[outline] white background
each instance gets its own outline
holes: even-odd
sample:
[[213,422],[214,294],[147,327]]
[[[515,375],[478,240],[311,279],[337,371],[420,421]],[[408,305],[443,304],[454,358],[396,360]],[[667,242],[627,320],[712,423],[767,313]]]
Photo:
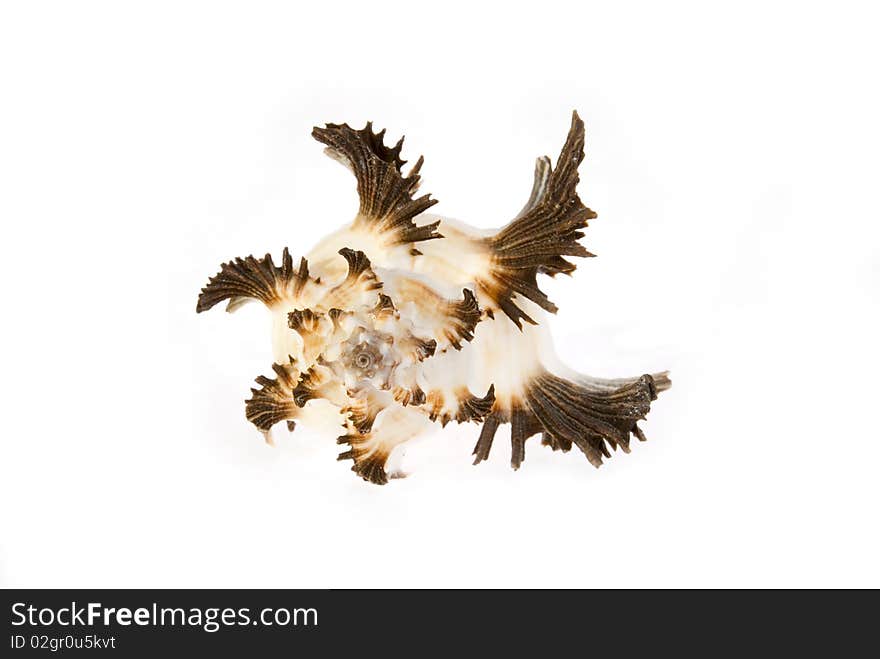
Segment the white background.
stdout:
[[[878,376],[878,108],[876,19],[867,3],[544,3],[432,3],[4,3],[0,18],[0,220],[3,235],[2,410],[0,456],[0,584],[8,586],[170,586],[339,587],[402,586],[880,586],[877,510],[880,439],[876,423]],[[470,466],[477,427],[448,428],[411,448],[404,464],[413,476],[381,488],[365,484],[336,459],[334,438],[278,429],[278,447],[268,448],[244,418],[243,399],[271,361],[266,313],[256,304],[237,313],[194,314],[198,291],[223,260],[252,253],[306,252],[324,233],[350,220],[357,206],[353,180],[308,135],[316,123],[374,121],[395,137],[407,134],[404,157],[426,154],[422,187],[441,201],[434,210],[484,228],[501,225],[518,211],[530,189],[534,157],[557,153],[576,107],[589,131],[580,195],[598,214],[583,243],[600,258],[580,262],[574,277],[542,284],[562,310],[552,322],[560,353],[574,368],[613,377],[671,368],[674,387],[659,398],[644,428],[650,440],[595,471],[577,451],[558,455],[530,440],[523,469],[512,473],[504,428],[488,465]]]

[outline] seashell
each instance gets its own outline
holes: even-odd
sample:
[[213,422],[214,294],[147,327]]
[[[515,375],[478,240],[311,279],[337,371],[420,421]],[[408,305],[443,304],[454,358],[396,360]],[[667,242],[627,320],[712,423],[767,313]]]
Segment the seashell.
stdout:
[[575,112],[555,168],[547,156],[537,159],[531,193],[521,212],[502,229],[487,233],[449,219],[425,214],[437,202],[428,195],[417,196],[422,157],[405,173],[401,139],[393,148],[384,144],[384,131],[374,132],[370,122],[361,131],[339,123],[312,130],[329,155],[347,166],[356,178],[360,205],[353,222],[323,240],[297,264],[286,247],[277,266],[271,256],[239,258],[224,264],[201,291],[196,312],[206,311],[224,300],[230,313],[249,300],[260,300],[271,313],[275,378],[259,377],[244,412],[269,442],[271,428],[284,420],[291,431],[316,400],[343,421],[344,431],[336,441],[347,446],[338,458],[353,460],[353,471],[371,483],[384,484],[390,478],[385,466],[392,451],[434,424],[465,423],[482,424],[473,453],[476,464],[488,459],[496,432],[503,423],[511,426],[511,466],[517,470],[524,460],[526,440],[540,433],[541,444],[566,453],[575,445],[596,468],[619,447],[628,454],[631,436],[646,440],[637,422],[645,418],[658,394],[671,386],[666,372],[613,380],[577,375],[560,364],[553,353],[545,321],[558,309],[538,287],[537,275],[571,274],[576,266],[565,257],[593,257],[579,242],[589,221],[597,216],[577,197],[578,167],[584,157],[584,124]]

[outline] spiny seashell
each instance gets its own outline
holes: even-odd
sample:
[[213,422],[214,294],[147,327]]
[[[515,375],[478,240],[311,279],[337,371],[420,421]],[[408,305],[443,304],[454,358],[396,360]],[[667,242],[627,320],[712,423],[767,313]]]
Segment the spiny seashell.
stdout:
[[558,309],[538,287],[537,275],[571,274],[576,268],[565,256],[593,257],[578,241],[595,213],[583,205],[576,192],[578,168],[584,156],[584,125],[576,112],[555,169],[547,156],[537,160],[532,191],[522,211],[508,224],[496,232],[483,232],[451,220],[424,214],[437,200],[417,195],[422,157],[404,175],[400,141],[392,148],[384,144],[384,131],[329,124],[312,132],[330,156],[346,165],[356,175],[360,206],[353,222],[322,240],[297,266],[286,247],[277,266],[269,253],[260,260],[252,256],[225,263],[201,292],[196,310],[201,313],[226,299],[228,312],[253,299],[263,302],[271,313],[275,378],[259,376],[245,415],[268,438],[273,425],[284,420],[292,431],[310,401],[326,400],[346,430],[336,441],[349,446],[338,458],[354,460],[353,471],[372,483],[387,483],[386,463],[392,450],[435,423],[468,422],[483,424],[474,450],[475,464],[488,458],[498,425],[511,423],[512,467],[518,469],[524,458],[526,439],[540,432],[542,444],[564,452],[576,445],[597,468],[618,446],[629,453],[630,436],[646,439],[636,422],[644,418],[657,394],[671,386],[666,373],[611,380],[577,375],[556,362],[544,321]]

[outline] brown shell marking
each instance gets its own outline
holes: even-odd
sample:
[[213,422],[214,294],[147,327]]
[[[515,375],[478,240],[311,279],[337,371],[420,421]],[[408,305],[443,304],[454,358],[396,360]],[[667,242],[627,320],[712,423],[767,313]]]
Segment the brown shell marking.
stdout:
[[366,481],[376,484],[386,484],[389,479],[384,467],[390,454],[380,444],[374,441],[371,433],[350,433],[337,438],[337,444],[349,444],[349,449],[339,454],[336,460],[340,461],[349,459],[354,461],[352,470]]
[[297,407],[303,408],[309,400],[317,398],[327,398],[327,393],[326,388],[333,385],[333,374],[327,367],[319,365],[314,365],[301,375],[300,379],[291,393],[293,400]]
[[421,314],[432,321],[434,333],[442,349],[450,347],[460,350],[463,342],[473,341],[473,332],[482,315],[474,293],[468,288],[462,290],[462,300],[450,300],[438,294],[432,289],[418,280],[403,277],[395,283],[396,293],[402,299],[413,302]]
[[433,339],[426,339],[416,336],[408,332],[399,340],[401,350],[411,362],[420,362],[433,356],[437,347],[437,342]]
[[471,393],[469,389],[465,387],[460,388],[457,392],[458,408],[456,413],[455,420],[459,423],[470,421],[481,422],[485,417],[490,412],[495,400],[495,392],[494,385],[491,385],[485,396],[479,397]]
[[270,307],[285,299],[294,299],[298,297],[309,280],[308,264],[305,258],[301,259],[299,268],[295,270],[289,250],[285,247],[283,251],[281,266],[275,266],[271,254],[266,254],[261,260],[251,256],[241,258],[222,264],[220,272],[209,280],[207,285],[202,289],[197,302],[197,312],[202,312],[210,309],[222,300],[229,300],[226,311],[232,311],[244,301],[251,299],[259,300]]
[[251,388],[252,398],[246,400],[246,418],[252,423],[268,438],[268,432],[274,425],[283,420],[288,421],[288,428],[292,431],[295,424],[293,420],[298,415],[298,409],[294,401],[292,392],[296,386],[299,374],[294,361],[291,357],[289,365],[273,364],[272,368],[278,378],[273,379],[262,376],[256,377],[256,382],[261,385],[260,389]]
[[432,390],[427,393],[425,403],[423,407],[431,421],[439,421],[444,428],[451,420],[461,423],[472,421],[480,423],[491,410],[495,401],[495,391],[492,384],[484,397],[475,396],[467,387],[459,387],[454,393],[453,399],[448,402],[443,390]]
[[341,412],[348,417],[348,421],[358,433],[363,434],[369,433],[378,414],[382,411],[383,407],[380,401],[376,397],[365,392],[364,394],[353,397],[350,403],[341,409]]
[[459,301],[448,301],[445,310],[449,321],[448,325],[441,330],[442,335],[453,348],[460,350],[462,341],[469,342],[473,340],[473,332],[477,324],[481,319],[481,312],[474,293],[466,287],[463,291],[463,299]]
[[288,314],[288,326],[300,334],[317,332],[320,328],[321,321],[324,317],[324,314],[307,308],[303,309],[296,309]]
[[342,326],[341,323],[343,318],[353,315],[351,311],[348,311],[337,308],[332,308],[328,310],[327,314],[333,324],[334,331],[338,332],[342,330]]
[[362,251],[356,251],[349,248],[342,248],[338,253],[346,259],[348,270],[345,279],[331,290],[319,303],[322,309],[336,308],[343,309],[349,309],[365,303],[374,295],[373,291],[381,289],[383,285],[371,267],[371,262]]
[[609,391],[596,391],[544,371],[531,379],[524,388],[522,399],[513,399],[506,409],[496,401],[491,413],[486,417],[482,431],[473,451],[476,464],[488,458],[496,430],[503,423],[511,423],[512,467],[518,469],[525,457],[525,440],[542,431],[542,443],[556,450],[568,451],[574,443],[595,467],[601,466],[603,457],[610,457],[608,446],[615,450],[620,446],[624,452],[629,452],[629,438],[631,434],[645,442],[645,437],[636,422],[645,418],[657,393],[668,388],[670,383],[666,374],[643,375]]
[[577,194],[576,189],[579,179],[577,170],[584,157],[585,134],[583,122],[574,111],[570,130],[554,169],[550,169],[547,158],[538,160],[532,194],[519,216],[486,241],[492,255],[492,268],[489,276],[478,281],[480,290],[495,301],[510,319],[521,329],[521,320],[535,325],[534,320],[514,303],[513,296],[518,294],[531,300],[549,312],[555,313],[558,309],[537,286],[537,274],[542,273],[554,276],[559,273],[570,274],[577,267],[562,256],[594,256],[577,242],[584,235],[579,229],[586,227],[589,220],[598,216],[584,205]]
[[379,293],[377,302],[371,312],[374,317],[378,320],[384,320],[395,316],[397,311],[393,302],[389,296],[382,293]]
[[443,237],[436,231],[439,221],[423,226],[417,226],[413,219],[437,202],[428,195],[413,197],[420,184],[419,171],[423,162],[421,156],[405,177],[401,170],[406,161],[400,158],[403,138],[392,148],[384,144],[384,131],[373,133],[372,123],[368,122],[364,129],[356,130],[345,124],[328,124],[323,128],[315,127],[311,133],[314,138],[327,146],[327,153],[349,167],[356,177],[359,200],[359,212],[354,226],[366,226],[386,236],[389,244],[404,244]]
[[303,343],[303,359],[306,364],[310,363],[316,359],[326,347],[329,336],[334,328],[333,324],[325,314],[306,308],[304,309],[296,309],[288,314],[288,327],[299,334]]
[[419,386],[415,384],[409,387],[398,386],[391,388],[391,394],[395,402],[405,407],[409,405],[413,405],[418,406],[424,404],[426,400],[426,396],[424,392]]

